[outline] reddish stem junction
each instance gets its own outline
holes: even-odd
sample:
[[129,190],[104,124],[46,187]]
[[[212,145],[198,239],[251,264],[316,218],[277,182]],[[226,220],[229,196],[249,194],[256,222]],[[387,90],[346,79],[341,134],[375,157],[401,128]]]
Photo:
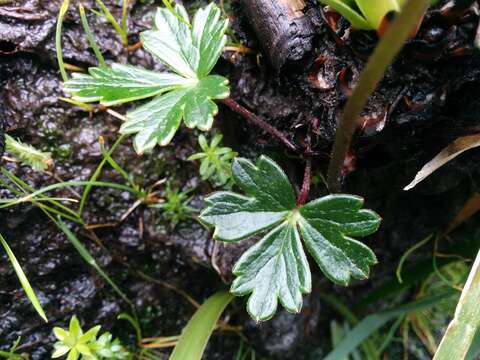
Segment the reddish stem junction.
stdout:
[[[271,135],[290,150],[299,154],[300,149],[289,140],[288,140],[284,134],[257,115],[247,109],[231,98],[220,100],[221,102],[235,112],[250,122]],[[302,187],[297,199],[297,207],[307,203],[310,190],[311,182],[311,159],[307,157],[304,176]],[[302,154],[308,156],[313,154],[310,149],[309,149]]]

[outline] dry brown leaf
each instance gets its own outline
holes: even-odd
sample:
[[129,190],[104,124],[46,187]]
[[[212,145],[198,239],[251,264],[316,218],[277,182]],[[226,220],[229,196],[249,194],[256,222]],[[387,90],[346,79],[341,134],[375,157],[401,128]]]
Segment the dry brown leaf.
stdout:
[[447,233],[449,233],[478,212],[480,209],[480,193],[474,193],[467,201],[464,205],[462,209],[452,221],[448,226]]
[[436,156],[421,169],[417,174],[414,180],[404,188],[405,191],[409,190],[413,188],[419,183],[429,176],[438,169],[447,163],[461,154],[466,151],[480,146],[480,134],[476,134],[458,138],[450,144],[445,148]]

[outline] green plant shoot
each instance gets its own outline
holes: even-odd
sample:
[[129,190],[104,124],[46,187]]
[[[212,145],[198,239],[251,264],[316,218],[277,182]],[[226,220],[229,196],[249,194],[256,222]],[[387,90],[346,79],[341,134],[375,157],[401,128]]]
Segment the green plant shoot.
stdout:
[[97,339],[97,335],[101,327],[100,325],[95,326],[84,333],[80,325],[78,318],[74,315],[70,320],[69,326],[68,330],[58,327],[53,328],[54,334],[58,341],[54,345],[54,351],[51,358],[58,358],[67,355],[67,360],[77,360],[80,356],[83,359],[99,359],[120,360],[129,358],[130,354],[127,352],[118,339],[112,340],[112,334],[106,332]]
[[216,133],[209,144],[203,134],[198,137],[198,143],[203,151],[193,154],[187,159],[191,161],[200,160],[201,165],[199,170],[202,180],[209,180],[213,186],[218,187],[226,186],[230,187],[232,178],[231,167],[233,158],[239,154],[228,147],[219,147],[220,143],[223,137],[220,133]]
[[53,164],[51,153],[39,151],[29,144],[21,142],[6,134],[5,139],[6,150],[23,164],[31,167],[35,170],[41,171],[46,169]]
[[361,30],[378,30],[382,24],[385,17],[391,12],[400,12],[402,7],[406,0],[324,0],[320,0],[320,2],[333,8],[348,20],[354,28]]

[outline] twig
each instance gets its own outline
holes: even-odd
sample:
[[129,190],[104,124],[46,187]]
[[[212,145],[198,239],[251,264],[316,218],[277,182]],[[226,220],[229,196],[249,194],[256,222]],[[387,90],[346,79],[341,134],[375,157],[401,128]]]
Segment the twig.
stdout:
[[252,123],[258,127],[271,135],[284,145],[290,150],[298,153],[300,149],[289,140],[288,140],[284,134],[261,118],[244,107],[231,98],[220,100],[223,104],[227,106],[232,110],[243,117],[248,121]]
[[387,68],[392,62],[394,58],[400,51],[405,41],[410,35],[413,28],[418,25],[431,0],[410,0],[406,4],[399,15],[388,29],[385,35],[378,45],[363,71],[353,94],[350,98],[344,110],[343,115],[338,127],[329,166],[327,179],[330,191],[338,193],[341,189],[341,172],[345,158],[350,147],[352,138],[356,128],[358,119],[371,94],[373,93],[381,79],[382,79]]
[[182,296],[190,303],[196,308],[200,308],[200,304],[195,300],[187,293],[181,289],[178,288],[162,280],[158,279],[156,279],[146,274],[141,271],[137,271],[138,275],[145,280],[150,281],[173,291]]
[[302,187],[297,199],[297,206],[300,206],[305,204],[308,200],[311,184],[311,160],[309,157],[306,161],[304,176]]

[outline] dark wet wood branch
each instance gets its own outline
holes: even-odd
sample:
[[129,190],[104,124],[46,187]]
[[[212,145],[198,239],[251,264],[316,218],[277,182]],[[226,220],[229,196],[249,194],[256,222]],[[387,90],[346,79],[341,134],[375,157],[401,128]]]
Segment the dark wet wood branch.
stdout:
[[242,7],[250,23],[256,34],[262,48],[271,63],[277,70],[281,69],[286,62],[299,60],[305,56],[311,49],[311,45],[315,30],[313,25],[308,16],[304,14],[305,3],[304,0],[242,0]]

